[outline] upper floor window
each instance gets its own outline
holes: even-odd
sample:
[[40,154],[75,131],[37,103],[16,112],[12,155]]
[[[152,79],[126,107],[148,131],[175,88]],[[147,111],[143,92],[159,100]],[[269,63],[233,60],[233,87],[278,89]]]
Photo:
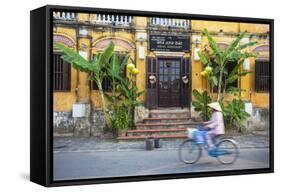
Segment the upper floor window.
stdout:
[[70,64],[61,59],[61,54],[59,53],[54,53],[53,56],[53,87],[54,91],[70,91],[70,84],[71,76],[70,71],[71,73],[71,68]]
[[255,88],[256,92],[269,92],[270,90],[270,64],[269,60],[265,59],[257,59],[255,62]]

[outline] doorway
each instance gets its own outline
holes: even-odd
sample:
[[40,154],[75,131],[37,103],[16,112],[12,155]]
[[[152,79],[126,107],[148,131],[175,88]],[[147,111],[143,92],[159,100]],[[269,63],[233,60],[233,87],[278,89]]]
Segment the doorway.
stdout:
[[161,107],[180,107],[181,105],[181,59],[169,58],[159,58],[158,61],[158,79],[159,77],[158,86],[158,106]]

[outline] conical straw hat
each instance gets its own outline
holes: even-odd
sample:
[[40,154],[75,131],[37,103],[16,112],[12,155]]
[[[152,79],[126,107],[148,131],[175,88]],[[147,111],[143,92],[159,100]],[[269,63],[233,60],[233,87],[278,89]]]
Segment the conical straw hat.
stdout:
[[215,102],[208,104],[209,107],[214,109],[218,111],[222,111],[220,104],[218,102]]

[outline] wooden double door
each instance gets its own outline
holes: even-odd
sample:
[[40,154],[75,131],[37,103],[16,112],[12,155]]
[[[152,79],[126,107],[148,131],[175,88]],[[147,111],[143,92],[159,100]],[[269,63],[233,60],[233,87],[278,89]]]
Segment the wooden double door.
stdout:
[[[190,65],[189,58],[183,58],[179,57],[173,58],[165,58],[167,57],[156,58],[148,57],[146,67],[147,71],[146,76],[147,81],[146,82],[147,87],[146,104],[147,108],[168,107],[190,107],[190,91],[191,87],[190,72]],[[155,81],[151,81],[152,78]]]
[[159,59],[158,62],[158,106],[161,107],[180,107],[181,105],[181,60],[179,59]]

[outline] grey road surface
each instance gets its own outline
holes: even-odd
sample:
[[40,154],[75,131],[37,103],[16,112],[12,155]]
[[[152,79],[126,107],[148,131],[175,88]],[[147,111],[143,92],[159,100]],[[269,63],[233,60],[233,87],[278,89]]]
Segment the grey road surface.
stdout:
[[248,149],[240,149],[240,154],[236,162],[231,165],[223,165],[218,162],[216,158],[209,157],[205,152],[196,164],[189,165],[179,162],[177,150],[173,149],[167,150],[162,150],[146,151],[142,150],[136,151],[92,151],[84,152],[86,151],[68,152],[54,152],[54,180],[83,179],[90,178],[111,177],[124,176],[147,175],[178,173],[203,172],[209,171],[232,170],[262,168],[269,168],[269,148],[250,148]]

